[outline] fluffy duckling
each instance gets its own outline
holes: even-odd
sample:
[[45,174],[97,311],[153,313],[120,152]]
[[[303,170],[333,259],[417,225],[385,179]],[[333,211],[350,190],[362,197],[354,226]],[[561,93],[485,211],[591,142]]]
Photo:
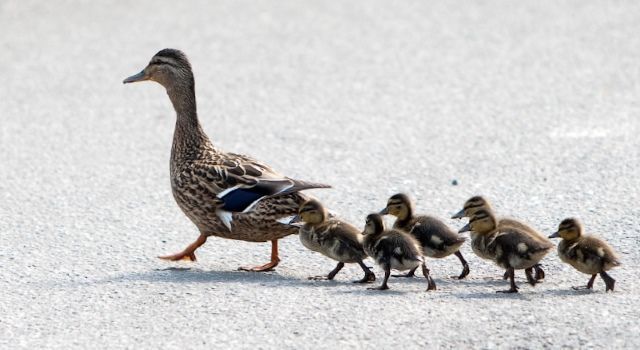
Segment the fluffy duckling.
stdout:
[[[412,200],[405,194],[400,193],[394,195],[388,199],[386,207],[379,214],[384,215],[391,214],[397,218],[392,228],[404,231],[409,233],[417,239],[422,247],[423,255],[432,258],[443,258],[453,254],[459,259],[463,267],[461,274],[456,278],[463,279],[469,274],[469,265],[459,250],[466,239],[452,230],[436,217],[424,215],[418,216],[414,214],[414,208]],[[408,274],[395,277],[413,277],[417,268],[410,270]]]
[[342,221],[336,218],[329,218],[327,211],[319,201],[313,199],[304,203],[300,208],[298,214],[292,221],[292,223],[301,221],[305,224],[299,228],[299,236],[301,243],[307,248],[313,251],[318,252],[338,262],[337,266],[326,276],[318,276],[308,278],[310,279],[323,279],[332,280],[340,270],[344,267],[345,263],[358,263],[365,273],[365,276],[360,280],[354,282],[357,283],[369,283],[375,281],[375,275],[363,262],[367,257],[361,242],[363,238],[361,233],[357,228],[350,224]]
[[[483,209],[492,212],[494,212],[492,207],[488,200],[481,196],[473,196],[465,202],[463,209],[451,217],[454,219],[460,219],[466,217],[470,217],[478,211]],[[527,232],[533,237],[543,242],[549,242],[547,238],[536,230],[523,222],[510,218],[498,218],[498,227],[502,229],[509,228],[513,228]],[[486,236],[471,233],[472,240],[471,243],[472,249],[476,255],[482,258],[491,260],[493,258],[486,251]],[[535,273],[535,279],[539,282],[543,280],[545,276],[544,269],[537,263],[534,267]],[[508,280],[508,274],[506,271],[503,278]]]
[[548,237],[553,238],[561,237],[563,239],[558,246],[558,254],[562,261],[572,266],[580,272],[592,275],[585,287],[572,287],[575,289],[592,289],[596,277],[599,273],[606,286],[606,291],[614,291],[615,280],[605,272],[621,264],[616,253],[604,240],[588,235],[583,235],[583,227],[579,220],[572,218],[567,218],[560,223],[558,231]]
[[400,271],[411,270],[421,266],[424,275],[428,283],[427,291],[436,289],[435,283],[430,276],[422,255],[422,250],[420,244],[414,237],[399,230],[385,230],[382,218],[379,214],[369,214],[366,219],[363,244],[365,252],[374,259],[376,263],[384,269],[385,275],[382,285],[378,287],[369,289],[385,290],[389,288],[387,283],[390,276],[391,269],[400,270]]
[[528,283],[534,286],[537,282],[532,273],[532,267],[536,264],[550,251],[553,246],[550,242],[543,242],[534,238],[527,232],[513,227],[503,228],[498,228],[498,220],[491,211],[480,209],[470,219],[469,223],[458,232],[473,231],[480,235],[486,236],[486,251],[493,256],[493,261],[499,266],[506,269],[510,280],[511,286],[509,290],[498,292],[511,293],[518,293],[518,288],[515,283],[515,270],[524,269]]

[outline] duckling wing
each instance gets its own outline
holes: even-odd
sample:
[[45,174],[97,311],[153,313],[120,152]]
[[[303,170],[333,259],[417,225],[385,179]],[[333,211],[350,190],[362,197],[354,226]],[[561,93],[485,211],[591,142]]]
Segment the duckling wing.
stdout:
[[422,252],[420,248],[419,243],[415,238],[407,234],[394,230],[383,235],[375,244],[373,250],[376,257],[381,256],[400,261],[408,260],[415,261],[422,261]]
[[447,247],[463,243],[466,238],[458,234],[452,230],[443,222],[437,218],[430,216],[420,216],[415,219],[412,226],[409,231],[420,243],[423,246],[427,246],[437,250],[446,250]]
[[529,225],[525,223],[512,218],[501,218],[498,223],[499,229],[513,229],[528,233],[530,235],[537,240],[544,242],[550,242],[547,237]]
[[341,256],[347,256],[354,257],[358,259],[363,259],[365,255],[361,238],[361,234],[356,227],[348,223],[335,219],[331,220],[330,219],[331,225],[326,234],[326,241],[337,242],[338,244],[334,246],[337,254]]
[[597,263],[603,267],[608,269],[621,264],[615,252],[604,240],[591,236],[587,236],[582,238],[579,243],[575,245],[573,255],[577,259],[581,260],[584,264],[592,264]]

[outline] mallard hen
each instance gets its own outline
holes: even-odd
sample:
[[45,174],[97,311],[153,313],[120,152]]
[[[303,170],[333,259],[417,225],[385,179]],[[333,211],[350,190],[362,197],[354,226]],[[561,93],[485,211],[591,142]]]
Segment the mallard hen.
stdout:
[[195,250],[206,242],[208,236],[256,242],[272,241],[271,261],[261,266],[240,269],[254,271],[269,271],[279,264],[277,239],[297,233],[297,228],[289,225],[290,219],[296,214],[299,206],[309,198],[299,192],[306,189],[330,187],[326,185],[296,180],[283,176],[265,164],[245,155],[225,152],[214,146],[200,125],[197,114],[194,78],[190,64],[184,52],[173,49],[163,49],[156,54],[141,72],[125,79],[123,84],[149,80],[157,82],[165,88],[177,115],[170,161],[170,177],[173,195],[178,205],[189,219],[196,225],[200,232],[198,239],[179,253],[160,258],[174,261],[185,259],[196,261]]
[[300,227],[299,236],[301,243],[308,249],[322,254],[331,259],[338,261],[337,267],[327,275],[309,277],[318,281],[320,279],[332,280],[340,270],[344,267],[345,263],[356,263],[361,267],[366,275],[360,280],[354,282],[359,283],[369,283],[375,281],[375,275],[363,262],[367,257],[362,245],[363,236],[361,232],[354,226],[335,217],[330,218],[325,208],[319,201],[312,199],[303,204],[300,208],[298,214],[292,221],[292,223],[302,222],[305,224]]
[[[424,256],[432,258],[443,258],[454,254],[460,261],[463,267],[461,274],[456,278],[463,279],[469,274],[469,266],[459,249],[467,239],[461,236],[451,229],[443,222],[436,217],[425,215],[414,215],[414,209],[413,202],[406,194],[400,193],[392,196],[388,199],[386,207],[379,213],[383,215],[391,214],[397,218],[394,223],[393,228],[405,231],[414,236],[421,244]],[[417,268],[410,270],[408,274],[395,277],[413,277]]]
[[615,286],[615,281],[606,271],[621,265],[620,261],[615,252],[604,240],[596,237],[582,234],[584,230],[580,221],[574,218],[567,218],[560,223],[558,231],[548,237],[553,238],[561,237],[563,239],[558,246],[558,255],[562,261],[572,266],[577,270],[583,273],[591,275],[586,287],[572,287],[575,289],[592,289],[596,277],[599,273],[606,286],[605,291],[613,291]]

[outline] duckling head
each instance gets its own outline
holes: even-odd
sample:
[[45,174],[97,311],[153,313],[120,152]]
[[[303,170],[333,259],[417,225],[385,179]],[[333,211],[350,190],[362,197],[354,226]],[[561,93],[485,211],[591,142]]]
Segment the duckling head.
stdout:
[[316,225],[321,223],[325,221],[328,215],[327,211],[324,207],[319,201],[315,199],[311,199],[302,204],[300,207],[297,215],[292,222],[297,222],[301,221],[311,225]]
[[378,214],[385,215],[390,214],[397,217],[400,220],[404,220],[411,217],[413,214],[413,203],[409,196],[403,193],[399,193],[392,196],[388,199],[386,207]]
[[485,209],[483,210],[492,211],[491,205],[490,205],[488,200],[481,196],[473,196],[466,201],[462,210],[452,216],[452,219],[460,219],[466,217],[470,217],[480,210]]
[[579,238],[582,234],[583,228],[581,223],[578,219],[574,218],[566,218],[559,224],[558,231],[549,236],[549,238],[555,238],[560,237],[565,240],[571,241]]
[[162,85],[168,90],[178,87],[194,87],[194,80],[191,66],[185,54],[179,50],[166,48],[160,51],[154,55],[147,66],[140,72],[123,80],[124,84],[148,80],[157,82]]
[[364,230],[364,235],[375,234],[381,233],[384,229],[384,224],[381,216],[378,214],[372,213],[374,214],[369,214],[366,218]]
[[470,218],[469,223],[459,230],[459,233],[471,231],[481,234],[488,233],[492,231],[496,228],[497,224],[497,220],[493,213],[489,210],[484,209],[480,209],[473,214]]

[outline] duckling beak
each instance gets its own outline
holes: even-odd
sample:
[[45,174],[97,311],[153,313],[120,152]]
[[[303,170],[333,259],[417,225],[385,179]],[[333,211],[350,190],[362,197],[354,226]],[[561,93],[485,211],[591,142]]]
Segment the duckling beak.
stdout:
[[464,213],[464,209],[461,210],[450,218],[454,219],[461,219],[465,217]]
[[300,215],[296,215],[290,220],[289,224],[293,224],[300,223],[302,221]]
[[389,212],[388,208],[386,208],[382,209],[379,213],[379,215],[388,215],[389,213]]
[[459,233],[467,232],[471,231],[471,226],[468,224],[467,224],[461,228],[458,232]]
[[560,237],[559,232],[560,231],[558,231],[554,233],[547,237],[550,238],[556,238]]
[[123,84],[131,83],[136,82],[147,80],[148,80],[148,77],[146,75],[144,70],[123,80]]

